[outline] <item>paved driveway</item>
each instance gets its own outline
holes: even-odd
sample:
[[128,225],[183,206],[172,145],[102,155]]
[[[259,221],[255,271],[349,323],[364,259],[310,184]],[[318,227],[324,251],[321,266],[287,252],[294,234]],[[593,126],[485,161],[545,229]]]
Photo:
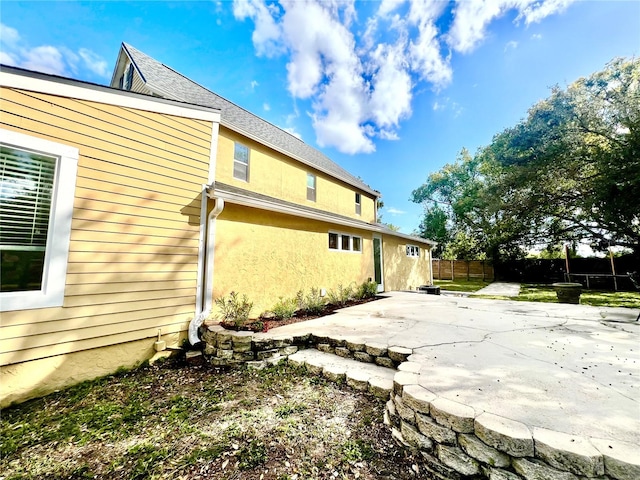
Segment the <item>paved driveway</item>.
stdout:
[[571,434],[629,442],[640,445],[640,324],[634,321],[639,312],[629,309],[461,298],[394,292],[382,300],[344,309],[334,315],[273,330],[273,334],[312,333],[350,338],[412,348],[414,353],[408,360],[420,363],[420,384],[438,395],[535,427],[542,427]]

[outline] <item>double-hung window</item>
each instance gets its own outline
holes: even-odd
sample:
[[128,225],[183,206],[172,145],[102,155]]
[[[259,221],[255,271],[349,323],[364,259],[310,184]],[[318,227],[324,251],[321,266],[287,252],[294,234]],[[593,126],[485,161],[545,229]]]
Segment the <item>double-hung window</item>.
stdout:
[[233,174],[234,178],[249,182],[249,148],[242,144],[236,142],[234,148],[234,159]]
[[307,173],[307,200],[309,200],[315,202],[316,200],[316,178],[315,174]]
[[62,305],[65,284],[78,157],[78,149],[8,130],[0,130],[0,311],[42,308]]
[[355,193],[355,212],[357,215],[361,215],[361,194],[359,193]]

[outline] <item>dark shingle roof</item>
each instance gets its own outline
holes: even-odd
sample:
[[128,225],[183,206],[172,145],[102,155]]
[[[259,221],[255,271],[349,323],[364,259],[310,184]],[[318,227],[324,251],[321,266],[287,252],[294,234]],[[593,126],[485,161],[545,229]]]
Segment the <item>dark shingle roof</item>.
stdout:
[[289,133],[194,82],[181,74],[136,49],[129,44],[123,43],[123,47],[131,59],[143,79],[151,90],[168,98],[202,106],[221,109],[222,124],[240,133],[253,138],[268,146],[280,151],[312,167],[329,174],[363,191],[379,196],[379,192],[375,191],[320,152]]

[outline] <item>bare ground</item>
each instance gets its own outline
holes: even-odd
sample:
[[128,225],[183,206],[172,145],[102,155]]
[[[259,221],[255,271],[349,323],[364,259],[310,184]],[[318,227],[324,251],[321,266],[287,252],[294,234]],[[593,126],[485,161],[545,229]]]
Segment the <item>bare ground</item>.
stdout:
[[110,376],[4,410],[0,419],[0,479],[142,479],[151,478],[196,479],[391,479],[426,478],[412,452],[401,447],[391,437],[390,430],[382,422],[384,403],[373,397],[284,365],[260,371],[243,369],[222,371],[206,366],[188,367],[176,359],[163,364]]

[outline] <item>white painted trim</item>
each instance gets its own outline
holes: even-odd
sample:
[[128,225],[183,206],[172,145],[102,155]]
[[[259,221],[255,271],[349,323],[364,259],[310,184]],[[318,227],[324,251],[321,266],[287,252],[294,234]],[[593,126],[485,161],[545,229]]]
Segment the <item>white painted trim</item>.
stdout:
[[[328,250],[331,252],[342,252],[356,254],[363,254],[363,237],[360,235],[355,235],[351,233],[337,231],[335,230],[329,230],[327,235],[332,234],[338,235],[338,248],[334,249],[331,248],[327,245]],[[349,236],[349,245],[350,249],[346,250],[342,249],[342,241],[341,236]],[[353,250],[353,238],[359,238],[361,250]]]
[[[372,252],[375,256],[375,247],[374,243],[377,238],[380,242],[380,267],[381,271],[380,274],[381,283],[378,284],[377,289],[378,292],[383,292],[384,290],[384,244],[382,236],[378,234],[372,234]],[[375,257],[374,259],[374,282],[375,280]]]
[[12,131],[0,129],[0,142],[21,149],[58,157],[54,182],[54,190],[52,196],[51,211],[45,256],[42,287],[39,291],[19,292],[8,292],[0,293],[0,311],[12,311],[62,306],[64,299],[73,208],[79,153],[77,148]]
[[218,141],[219,135],[219,122],[212,122],[211,139],[209,160],[208,181],[208,185],[214,183],[215,179],[217,160]]
[[317,211],[313,212],[291,205],[285,205],[267,200],[250,197],[244,195],[216,190],[215,195],[230,203],[300,217],[354,228],[412,240],[413,242],[429,245],[433,243],[429,240],[390,231],[382,226],[367,223],[360,220],[338,217],[328,212]]
[[140,94],[89,84],[82,83],[74,80],[46,76],[35,73],[31,75],[15,73],[3,70],[0,73],[0,86],[77,99],[142,110],[186,118],[216,122],[220,122],[220,110],[204,107],[194,106],[187,104],[180,105],[170,100],[158,99]]
[[241,195],[216,190],[214,194],[218,197],[223,198],[226,202],[285,214],[346,226],[356,228],[367,230],[373,230],[377,228],[372,225],[353,220],[338,218],[328,213],[318,212],[310,212],[304,209],[272,202],[267,200],[257,199]]

